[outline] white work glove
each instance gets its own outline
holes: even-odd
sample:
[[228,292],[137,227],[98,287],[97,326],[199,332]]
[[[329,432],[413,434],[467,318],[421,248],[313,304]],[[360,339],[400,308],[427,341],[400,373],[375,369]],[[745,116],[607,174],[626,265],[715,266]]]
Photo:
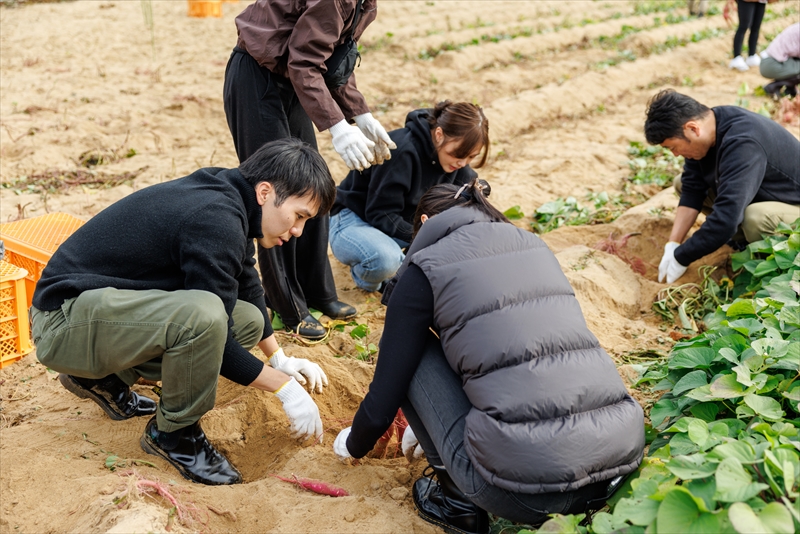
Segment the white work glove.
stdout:
[[351,432],[352,427],[348,427],[339,432],[335,440],[333,445],[333,449],[336,455],[342,460],[346,460],[352,458],[352,457],[347,448],[346,443],[347,439]]
[[374,118],[372,114],[368,112],[354,117],[354,120],[359,128],[366,137],[375,143],[373,150],[375,158],[373,163],[377,165],[382,164],[384,160],[389,160],[391,157],[390,149],[397,149],[396,145],[391,139],[384,128],[379,121]]
[[330,128],[333,146],[336,151],[342,158],[346,165],[352,170],[363,170],[370,167],[370,165],[374,160],[373,150],[375,143],[366,137],[358,127],[349,125],[344,119]]
[[285,356],[283,349],[279,348],[269,359],[269,363],[271,367],[295,378],[300,384],[305,385],[307,376],[310,382],[309,389],[318,393],[322,393],[323,386],[328,386],[328,380],[326,375],[319,365],[306,359]]
[[321,441],[323,434],[323,429],[318,407],[300,384],[293,378],[276,391],[275,395],[281,400],[285,412],[290,422],[290,430],[292,437],[304,440],[314,437]]
[[407,460],[410,462],[422,456],[424,452],[417,439],[411,427],[407,426],[404,431],[401,445],[402,451]]
[[671,241],[665,244],[664,251],[659,267],[659,272],[658,281],[663,282],[665,278],[667,283],[671,284],[683,275],[687,269],[687,267],[682,265],[675,259],[674,254],[675,249],[680,246],[680,243]]

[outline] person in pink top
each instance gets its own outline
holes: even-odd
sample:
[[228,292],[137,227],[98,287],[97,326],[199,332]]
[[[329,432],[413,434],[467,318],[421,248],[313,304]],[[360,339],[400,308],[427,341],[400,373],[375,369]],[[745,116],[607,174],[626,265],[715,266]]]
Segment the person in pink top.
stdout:
[[777,80],[764,87],[765,91],[771,94],[779,95],[781,88],[785,87],[786,94],[792,96],[796,95],[796,85],[800,84],[800,23],[795,23],[783,30],[770,44],[763,54],[763,58],[760,65],[760,73],[766,78]]

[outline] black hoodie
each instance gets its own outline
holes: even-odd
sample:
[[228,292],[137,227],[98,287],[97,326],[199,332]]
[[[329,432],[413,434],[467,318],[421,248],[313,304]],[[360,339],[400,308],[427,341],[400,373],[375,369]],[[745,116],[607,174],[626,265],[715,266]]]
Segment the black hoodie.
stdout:
[[468,166],[447,174],[440,164],[433,144],[429,119],[432,109],[419,109],[407,114],[405,127],[388,133],[397,146],[392,152],[392,158],[380,165],[373,166],[363,171],[351,171],[338,187],[335,205],[330,214],[334,215],[345,208],[350,209],[364,221],[387,235],[407,242],[411,241],[413,217],[421,196],[432,186],[444,183],[464,184],[476,177],[477,173]]

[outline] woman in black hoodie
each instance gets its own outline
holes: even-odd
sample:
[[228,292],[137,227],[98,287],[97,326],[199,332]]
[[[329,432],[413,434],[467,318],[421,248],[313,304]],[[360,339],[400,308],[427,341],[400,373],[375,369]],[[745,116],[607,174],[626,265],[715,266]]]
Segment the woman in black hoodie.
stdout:
[[466,184],[478,175],[469,165],[475,158],[479,158],[475,168],[485,165],[490,145],[488,122],[479,106],[470,103],[443,101],[431,109],[419,109],[408,114],[405,128],[392,131],[389,135],[397,145],[390,160],[362,171],[351,171],[337,188],[336,202],[331,212],[329,240],[334,256],[343,263],[351,267],[351,274],[357,286],[367,291],[377,291],[384,281],[392,277],[404,259],[403,249],[408,246],[411,238],[413,217],[420,198],[432,186],[443,183]]

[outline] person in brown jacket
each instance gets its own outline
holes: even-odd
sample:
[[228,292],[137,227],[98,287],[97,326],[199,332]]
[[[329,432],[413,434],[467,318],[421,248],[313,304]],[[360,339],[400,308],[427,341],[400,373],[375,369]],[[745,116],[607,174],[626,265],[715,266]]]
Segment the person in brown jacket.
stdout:
[[[225,112],[239,160],[244,161],[264,143],[280,138],[297,137],[317,149],[314,124],[319,131],[330,130],[334,148],[350,169],[363,169],[389,158],[391,149],[396,147],[381,124],[372,115],[352,73],[358,55],[356,42],[377,14],[376,0],[256,0],[236,18],[238,41],[226,68],[223,94]],[[268,306],[280,314],[285,326],[309,339],[323,338],[326,329],[308,313],[311,306],[332,318],[346,318],[356,314],[356,308],[338,300],[327,252],[329,217],[325,215],[308,223],[301,239],[292,239],[277,249],[258,248],[258,258]]]

